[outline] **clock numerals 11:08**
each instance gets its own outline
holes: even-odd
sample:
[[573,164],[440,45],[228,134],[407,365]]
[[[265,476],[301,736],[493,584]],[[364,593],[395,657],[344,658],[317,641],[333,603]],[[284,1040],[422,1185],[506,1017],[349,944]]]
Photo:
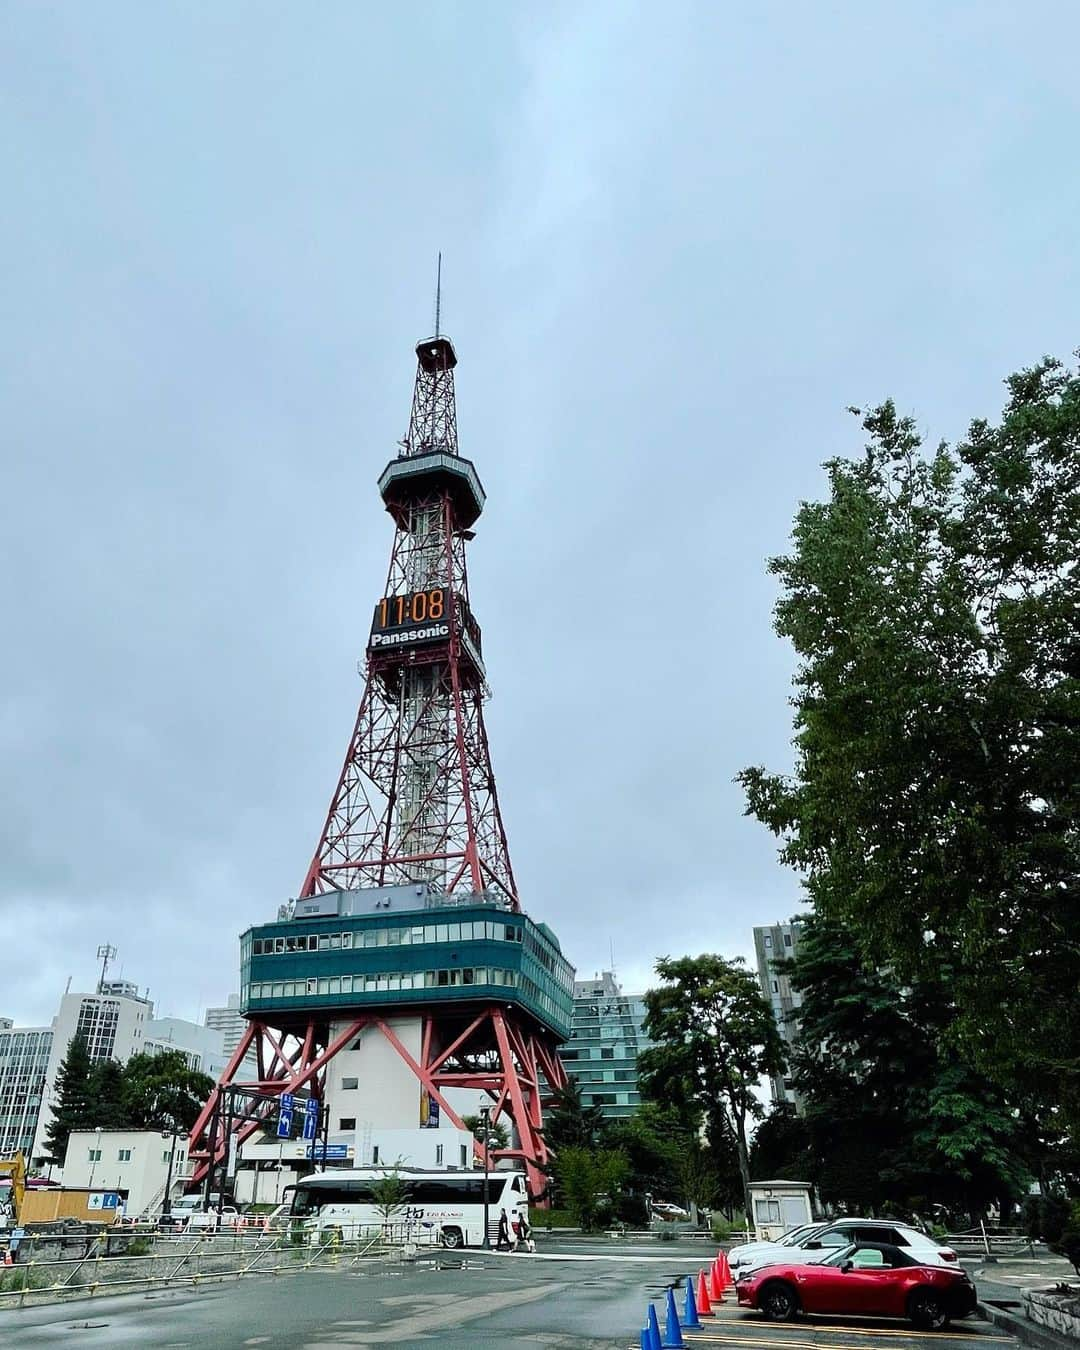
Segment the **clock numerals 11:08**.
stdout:
[[444,619],[446,606],[446,592],[442,587],[418,592],[409,595],[398,595],[381,598],[377,607],[377,624],[379,628],[396,627],[411,623],[420,623]]

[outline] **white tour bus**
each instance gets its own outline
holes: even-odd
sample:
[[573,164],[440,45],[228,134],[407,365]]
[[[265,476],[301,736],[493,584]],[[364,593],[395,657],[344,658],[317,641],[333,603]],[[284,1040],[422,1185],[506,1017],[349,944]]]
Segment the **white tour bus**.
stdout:
[[[413,1230],[419,1238],[428,1234],[448,1248],[482,1245],[484,1220],[484,1172],[371,1167],[356,1169],[333,1169],[303,1178],[292,1189],[291,1216],[296,1220],[306,1220],[317,1233],[329,1228],[340,1228],[344,1241],[378,1234],[387,1224],[395,1230]],[[512,1235],[514,1222],[520,1214],[528,1218],[528,1196],[523,1172],[493,1171],[488,1174],[489,1229],[494,1247],[501,1210],[505,1209]],[[402,1207],[387,1218],[376,1203],[372,1186],[395,1172],[405,1188]]]

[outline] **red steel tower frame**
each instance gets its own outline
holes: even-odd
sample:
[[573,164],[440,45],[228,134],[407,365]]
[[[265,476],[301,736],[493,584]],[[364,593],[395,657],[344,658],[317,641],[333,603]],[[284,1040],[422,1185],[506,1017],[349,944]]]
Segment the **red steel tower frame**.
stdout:
[[[299,898],[416,882],[446,897],[483,897],[510,915],[521,912],[484,727],[483,705],[488,695],[479,632],[469,601],[466,547],[485,500],[474,466],[459,455],[454,382],[456,355],[448,338],[437,334],[416,346],[418,362],[408,433],[378,483],[396,528],[384,594],[376,605],[368,648],[365,685],[345,760]],[[502,1153],[524,1164],[534,1196],[543,1191],[548,1151],[543,1135],[543,1110],[548,1094],[567,1085],[554,1031],[516,1001],[460,1004],[450,1000],[422,1008],[420,1057],[411,1054],[390,1025],[393,1002],[329,1016],[317,1008],[304,1017],[255,1015],[190,1134],[190,1155],[209,1192],[214,1166],[226,1156],[232,1134],[243,1140],[277,1116],[281,1093],[325,1097],[328,1063],[364,1030],[383,1035],[455,1126],[463,1125],[444,1094],[448,1088],[480,1089],[491,1103],[492,1122],[502,1117],[512,1130],[511,1146]]]

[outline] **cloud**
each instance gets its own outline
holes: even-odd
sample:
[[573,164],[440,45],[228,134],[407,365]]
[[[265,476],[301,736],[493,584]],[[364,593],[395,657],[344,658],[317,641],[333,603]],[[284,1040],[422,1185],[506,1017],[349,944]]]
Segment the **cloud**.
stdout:
[[118,945],[127,976],[151,987],[164,1012],[192,1015],[237,987],[237,933],[273,913],[301,882],[351,730],[368,609],[381,587],[391,535],[373,483],[408,420],[413,344],[430,324],[433,255],[444,250],[445,325],[458,344],[460,435],[490,494],[470,557],[472,593],[494,691],[487,723],[522,898],[587,972],[605,965],[611,939],[625,980],[641,984],[659,952],[749,951],[751,927],[797,909],[797,881],[776,865],[774,841],[744,817],[733,775],[746,763],[789,764],[791,653],[772,636],[766,556],[783,550],[798,501],[822,492],[821,460],[858,449],[845,405],[894,394],[938,436],[997,406],[999,377],[1044,351],[1070,351],[1080,286],[1070,232],[1080,188],[1062,172],[1078,101],[1070,60],[1080,20],[1061,9],[1052,42],[1008,6],[820,11],[602,4],[533,10],[424,8],[384,14],[333,3],[305,15],[118,5],[93,10],[15,6],[0,66],[0,139],[10,171],[2,240],[9,265],[0,329],[4,661],[0,671],[0,905],[18,939],[0,1011],[28,1022],[51,1017],[66,977],[90,986],[98,943]]

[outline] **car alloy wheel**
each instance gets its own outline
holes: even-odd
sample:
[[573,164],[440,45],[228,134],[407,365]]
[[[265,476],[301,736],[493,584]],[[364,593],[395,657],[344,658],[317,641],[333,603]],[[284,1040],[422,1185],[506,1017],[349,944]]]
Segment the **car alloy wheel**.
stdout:
[[914,1325],[922,1330],[932,1331],[945,1329],[949,1322],[949,1317],[940,1297],[931,1290],[920,1290],[912,1294],[909,1306],[909,1316]]
[[780,1282],[767,1287],[760,1299],[760,1307],[768,1320],[783,1322],[792,1320],[797,1310],[797,1300],[793,1290]]

